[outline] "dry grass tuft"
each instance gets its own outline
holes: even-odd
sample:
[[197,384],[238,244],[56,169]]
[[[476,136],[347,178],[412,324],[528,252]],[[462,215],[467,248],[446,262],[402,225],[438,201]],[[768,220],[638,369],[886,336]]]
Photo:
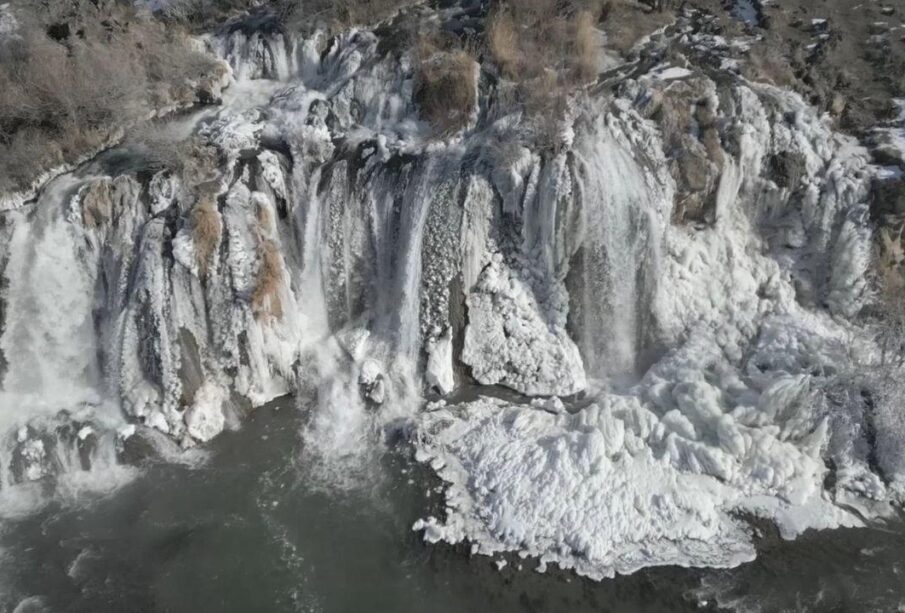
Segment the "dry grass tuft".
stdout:
[[197,264],[201,278],[206,278],[215,253],[220,243],[222,232],[222,224],[220,215],[215,202],[215,196],[211,193],[203,193],[198,199],[192,213],[192,228]]
[[500,68],[502,73],[509,78],[518,78],[521,61],[521,57],[519,53],[519,34],[514,20],[509,12],[503,11],[491,16],[487,28],[487,42],[491,56]]
[[370,25],[384,20],[392,16],[395,12],[408,5],[413,4],[414,0],[328,0],[330,5],[328,10],[332,12],[333,18],[342,28],[356,25]]
[[417,78],[417,83],[414,95],[422,116],[443,134],[449,134],[467,126],[477,101],[477,65],[472,55],[464,50],[443,51],[423,39],[419,46]]
[[603,12],[597,2],[574,0],[559,2],[555,0],[513,0],[494,12],[489,19],[486,41],[490,55],[506,77],[523,81],[535,79],[552,69],[561,85],[572,86],[589,81],[597,75],[598,36],[596,29],[598,18]]
[[90,229],[95,229],[102,226],[111,219],[113,211],[112,192],[112,182],[108,179],[101,179],[90,184],[82,194],[81,205],[83,224]]
[[303,3],[299,0],[223,0],[168,0],[160,11],[169,20],[188,26],[196,31],[202,31],[233,17],[264,7],[274,15],[281,26],[290,29],[305,29],[319,25],[327,25],[337,30],[345,29],[354,26],[369,26],[390,18],[395,12],[408,5],[416,4],[416,0],[307,0]]
[[282,286],[282,265],[279,250],[275,242],[270,239],[263,239],[260,246],[261,265],[259,269],[256,286],[252,298],[252,309],[258,319],[274,318],[281,319],[283,315],[283,309],[280,294]]
[[258,203],[256,211],[256,215],[259,227],[265,233],[270,233],[275,231],[275,226],[272,213],[269,207],[264,203]]
[[607,38],[607,47],[622,53],[627,53],[644,37],[663,27],[668,25],[674,21],[674,16],[671,12],[666,10],[669,3],[656,0],[649,0],[640,2],[636,0],[605,0],[601,10],[601,19]]
[[599,74],[598,52],[599,46],[595,20],[590,11],[583,10],[576,15],[574,23],[574,49],[573,68],[577,80],[581,82],[589,82]]
[[760,43],[751,50],[748,56],[747,61],[743,66],[743,75],[752,81],[765,82],[782,87],[794,87],[799,83],[795,75],[794,70],[789,60],[781,55],[777,50],[778,46],[772,45],[768,46],[767,43]]
[[899,220],[885,225],[879,229],[875,262],[877,273],[877,302],[884,325],[880,338],[881,355],[884,363],[893,362],[900,364],[905,360],[903,349],[905,345],[905,222]]
[[516,99],[533,119],[539,142],[555,145],[571,91],[594,80],[599,73],[599,34],[597,28],[599,20],[605,13],[599,0],[510,0],[495,9],[489,17],[485,40],[488,55],[499,69],[501,76],[516,83]]

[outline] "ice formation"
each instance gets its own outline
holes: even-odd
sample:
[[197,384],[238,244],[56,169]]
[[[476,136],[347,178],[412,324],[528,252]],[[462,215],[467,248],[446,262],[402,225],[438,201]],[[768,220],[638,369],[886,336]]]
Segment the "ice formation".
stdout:
[[[317,391],[304,439],[326,464],[355,463],[385,430],[402,427],[447,485],[445,517],[418,522],[428,540],[471,541],[478,552],[518,551],[596,577],[662,564],[730,566],[755,555],[745,516],[771,518],[788,537],[810,528],[855,525],[886,511],[903,491],[905,468],[894,394],[876,388],[877,374],[887,368],[872,329],[857,316],[871,300],[869,190],[876,172],[865,149],[839,134],[797,95],[724,71],[717,80],[708,72],[741,48],[697,28],[694,16],[642,43],[637,56],[656,59],[664,36],[682,40],[683,64],[640,60],[574,96],[555,148],[535,147],[531,119],[496,107],[492,74],[480,74],[478,107],[468,127],[445,139],[436,138],[413,102],[414,62],[411,52],[382,44],[381,30],[291,36],[271,27],[231,26],[207,42],[231,64],[232,81],[219,108],[203,110],[190,122],[192,151],[182,173],[125,171],[113,152],[46,184],[36,202],[3,213],[3,414],[9,452],[0,459],[3,489],[69,471],[49,450],[93,468],[94,437],[122,456],[140,440],[191,447],[214,437],[245,409],[286,394]],[[503,386],[537,401],[517,403],[485,398],[421,411],[421,398],[481,385]],[[455,7],[436,12],[432,19],[456,18]]]

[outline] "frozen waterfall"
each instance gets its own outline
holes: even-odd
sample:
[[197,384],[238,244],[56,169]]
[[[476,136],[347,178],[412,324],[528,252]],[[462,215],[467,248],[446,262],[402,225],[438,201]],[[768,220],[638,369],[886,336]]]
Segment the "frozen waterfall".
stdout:
[[[662,564],[729,566],[751,559],[755,552],[743,515],[772,519],[789,538],[809,528],[857,525],[891,511],[905,478],[892,466],[882,475],[866,433],[873,418],[867,373],[881,366],[875,335],[857,316],[871,301],[869,191],[876,170],[863,147],[834,129],[797,95],[728,73],[715,80],[707,62],[664,65],[655,40],[645,40],[635,61],[615,85],[602,82],[574,94],[556,147],[538,145],[531,118],[502,104],[498,75],[483,68],[470,124],[443,139],[417,113],[413,52],[383,43],[381,30],[292,35],[252,21],[211,38],[210,45],[231,66],[232,82],[221,105],[193,116],[188,133],[173,132],[186,155],[179,169],[147,168],[133,149],[120,150],[132,163],[123,166],[112,151],[44,186],[38,199],[2,215],[2,403],[0,467],[3,491],[62,475],[120,469],[149,451],[176,459],[240,422],[249,410],[286,394],[309,400],[304,443],[332,479],[367,470],[384,441],[402,433],[447,484],[445,519],[426,518],[417,524],[429,541],[471,541],[478,552],[516,551],[596,577]],[[885,454],[898,458],[900,437],[884,438]],[[661,35],[695,36],[691,21]],[[768,170],[785,164],[795,167],[782,182]],[[475,400],[457,403],[463,389]]]

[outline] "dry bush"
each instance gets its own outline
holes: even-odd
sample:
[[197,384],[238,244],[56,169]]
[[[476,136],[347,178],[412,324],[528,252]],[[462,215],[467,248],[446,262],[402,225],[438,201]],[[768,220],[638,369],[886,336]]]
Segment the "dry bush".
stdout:
[[87,228],[94,229],[101,227],[111,219],[113,214],[113,203],[112,194],[113,188],[112,181],[108,179],[103,179],[92,182],[82,194],[81,205],[83,223]]
[[589,11],[583,10],[576,15],[574,23],[574,56],[573,64],[577,79],[582,82],[586,82],[595,78],[599,72],[598,54],[599,50],[598,35],[594,18]]
[[216,205],[215,194],[208,191],[203,191],[196,203],[192,213],[192,232],[198,268],[201,277],[206,278],[214,255],[220,243],[222,232],[221,218]]
[[448,51],[438,49],[433,43],[423,40],[419,44],[416,88],[414,95],[422,116],[443,134],[449,134],[465,127],[468,123],[477,102],[477,65],[472,55],[467,51],[460,49]]
[[144,119],[152,111],[194,101],[192,85],[213,71],[218,65],[192,47],[182,30],[166,26],[136,12],[130,3],[94,2],[87,0],[48,0],[41,3],[19,2],[14,6],[21,25],[16,33],[0,41],[0,192],[23,189],[42,172],[54,166],[73,162],[107,142],[117,131]]
[[333,21],[344,27],[355,25],[371,25],[389,18],[396,12],[407,5],[414,4],[414,0],[328,0],[329,10],[332,14]]
[[664,9],[670,8],[667,4],[679,4],[652,0],[643,3],[636,0],[608,0],[604,3],[602,13],[603,29],[607,35],[607,47],[626,54],[636,45],[639,40],[674,21],[674,16]]
[[216,148],[197,139],[193,139],[187,142],[179,144],[177,148],[177,157],[183,184],[192,188],[216,181],[220,160],[219,154]]
[[164,17],[198,31],[250,11],[263,8],[275,17],[280,24],[288,29],[305,29],[315,25],[329,25],[339,29],[357,25],[370,26],[386,19],[405,6],[415,4],[416,0],[272,0],[265,2],[258,0],[170,0],[160,11]]
[[[159,9],[161,14],[168,19],[195,28],[204,28],[239,13],[247,11],[260,6],[260,2],[256,0],[170,0]],[[274,2],[273,5],[284,4],[290,4],[287,2]]]
[[593,0],[511,0],[497,5],[489,16],[485,39],[488,54],[505,78],[518,84],[516,101],[533,118],[539,142],[555,144],[570,92],[576,88],[593,80],[598,74],[598,55],[599,49],[597,24],[603,12],[601,3]]
[[491,56],[500,68],[503,74],[511,78],[516,78],[519,73],[520,60],[519,49],[519,35],[515,21],[509,12],[503,11],[490,18],[487,28],[487,42]]
[[573,85],[591,80],[597,73],[597,34],[595,29],[601,10],[597,2],[542,0],[511,0],[499,7],[490,15],[487,31],[487,45],[491,56],[506,77],[521,80],[537,78],[552,69],[562,85]]
[[882,319],[881,324],[879,341],[882,363],[902,365],[905,360],[905,279],[903,270],[886,270],[881,274],[879,282],[880,295],[879,306]]
[[256,216],[259,228],[261,232],[267,234],[275,231],[275,226],[272,214],[270,208],[259,203],[257,207]]
[[252,297],[252,309],[258,319],[273,317],[271,318],[281,319],[283,315],[282,302],[280,296],[282,285],[282,268],[279,250],[275,242],[267,237],[261,240],[259,256],[260,254],[261,262],[255,288]]
[[783,57],[777,49],[778,45],[768,45],[761,43],[753,48],[748,55],[748,60],[743,66],[743,73],[745,77],[753,81],[766,82],[782,87],[794,87],[798,82],[791,64],[787,58]]

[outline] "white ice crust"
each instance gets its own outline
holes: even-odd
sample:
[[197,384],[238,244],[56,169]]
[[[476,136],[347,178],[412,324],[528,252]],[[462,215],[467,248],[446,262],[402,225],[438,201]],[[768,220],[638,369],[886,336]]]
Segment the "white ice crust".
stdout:
[[563,323],[551,325],[544,317],[545,309],[540,305],[526,283],[502,262],[501,256],[496,255],[482,273],[477,284],[468,297],[470,323],[466,330],[462,361],[472,366],[474,377],[484,385],[501,384],[528,395],[570,395],[583,390],[586,385],[582,360],[577,347],[567,334]]
[[186,411],[185,420],[188,433],[195,439],[201,442],[206,442],[214,438],[224,430],[226,423],[224,412],[224,404],[228,397],[228,392],[215,384],[207,381],[196,393],[194,404]]

